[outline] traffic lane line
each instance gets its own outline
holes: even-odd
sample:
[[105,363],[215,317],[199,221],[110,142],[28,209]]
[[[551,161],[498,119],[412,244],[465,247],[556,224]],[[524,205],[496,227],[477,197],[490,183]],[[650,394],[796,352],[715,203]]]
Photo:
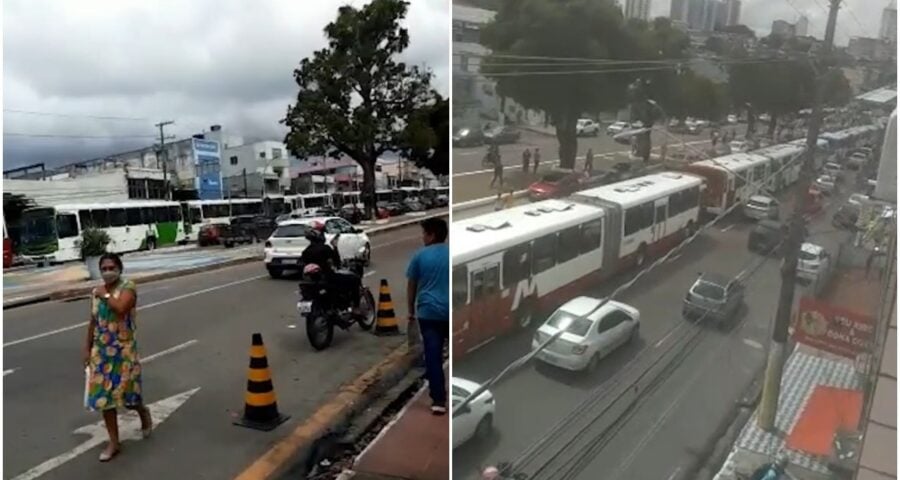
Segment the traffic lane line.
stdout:
[[[17,309],[5,313],[5,333],[16,339],[5,342],[3,347],[10,347],[83,327],[85,329],[88,318],[89,300],[72,302],[49,302],[43,305],[43,310],[33,308],[23,313]],[[201,284],[211,280],[220,280],[225,276],[236,274],[243,276],[260,270],[262,261],[231,267],[213,272],[203,272],[204,277],[186,276],[166,281],[165,288],[159,288],[153,291],[156,295],[148,297],[139,285],[138,289],[139,301],[138,310],[146,310],[175,301],[183,300],[195,296],[247,282],[266,278],[267,274],[253,275],[225,283],[215,283],[206,288],[194,290],[186,294],[171,296],[175,292],[196,284],[199,280]],[[419,231],[418,225],[412,225],[384,235],[385,241],[372,243],[373,251],[415,241],[421,235],[411,235],[409,231]],[[46,328],[48,319],[64,325],[50,329]],[[84,316],[84,321],[79,323],[71,323],[71,319]],[[158,297],[159,300],[141,303]],[[8,320],[18,318],[18,321],[11,322]],[[373,258],[375,264],[379,259]]]
[[[222,411],[240,412],[246,371],[247,349],[252,331],[263,332],[280,409],[299,417],[318,401],[327,401],[329,393],[383,356],[387,345],[405,342],[405,336],[377,337],[357,329],[336,332],[334,346],[325,352],[314,352],[308,345],[304,332],[299,329],[285,334],[284,323],[295,317],[295,282],[274,280],[249,283],[197,297],[194,302],[167,304],[145,313],[139,321],[140,346],[153,346],[151,351],[168,347],[186,337],[196,339],[200,342],[182,355],[173,356],[165,365],[145,369],[147,390],[164,393],[175,389],[202,386],[204,392],[230,392],[234,395],[217,395],[215,399],[203,398],[203,412],[194,412],[187,404],[184,419],[168,422],[193,432],[200,423],[210,435],[228,444],[220,450],[203,450],[204,460],[215,465],[216,456],[231,456],[231,469],[211,473],[211,478],[226,478],[261,454],[266,445],[257,441],[259,433],[233,427]],[[45,359],[34,349],[20,350],[15,356],[30,355],[32,361],[50,361],[45,374],[52,378],[64,377],[77,359],[78,342],[62,336],[55,336],[42,348],[54,351],[69,350],[71,354]],[[42,382],[12,398],[8,395],[5,401],[18,403],[17,411],[28,410],[22,404],[35,403],[49,405],[58,401],[58,386]],[[402,278],[411,250],[384,255],[378,273],[396,283]],[[177,443],[192,436],[188,432],[176,435],[175,444],[187,454],[200,448],[186,440],[184,445]],[[395,311],[402,322],[405,305],[403,291],[394,288]],[[55,435],[55,425],[71,423],[71,418],[52,418],[43,435]],[[70,382],[72,403],[79,402],[81,384],[77,380]],[[154,472],[153,466],[145,466],[130,479],[155,478],[143,472]],[[168,449],[156,453],[158,458],[167,457],[166,463],[179,463],[168,459],[175,454]],[[65,449],[55,445],[54,453],[42,453],[46,459]],[[246,449],[236,453],[234,445],[247,445]],[[16,469],[24,471],[30,465],[16,465]],[[9,425],[19,431],[29,427]],[[347,358],[347,351],[353,352],[352,359]],[[73,410],[60,414],[71,415]]]

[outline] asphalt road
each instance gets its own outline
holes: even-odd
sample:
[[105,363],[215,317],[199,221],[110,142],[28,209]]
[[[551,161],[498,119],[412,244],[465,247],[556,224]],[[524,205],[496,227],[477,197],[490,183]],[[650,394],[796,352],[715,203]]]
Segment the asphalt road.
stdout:
[[[721,330],[685,323],[680,314],[682,298],[699,271],[735,275],[761,258],[745,250],[750,223],[730,217],[700,237],[677,257],[664,264],[617,298],[640,309],[642,317],[640,339],[607,357],[593,375],[572,373],[534,362],[492,387],[497,403],[494,435],[486,441],[466,444],[454,452],[454,478],[475,478],[478,470],[487,465],[515,461],[547,435],[555,425],[589,398],[608,394],[592,411],[612,406],[613,394],[630,386],[649,365],[688,332],[700,330],[697,344],[665,375],[658,386],[641,395],[637,405],[595,451],[586,456],[588,463],[572,478],[593,479],[676,479],[682,476],[733,409],[763,365],[780,283],[780,259],[767,259],[747,284],[745,312],[730,329]],[[531,331],[527,331],[497,340],[454,365],[454,375],[482,382],[496,374],[510,362],[530,351]],[[836,199],[812,223],[810,232],[818,232],[810,239],[836,253],[838,243],[849,234],[832,229],[829,218],[840,203]],[[523,472],[531,475],[562,447],[563,442],[575,434],[571,425],[561,438],[527,454]],[[612,407],[596,426],[591,426],[582,442],[595,438],[621,413]],[[584,294],[603,297],[626,279],[614,279]],[[573,446],[564,455],[574,455]],[[583,419],[576,426],[588,425]]]
[[[457,203],[496,195],[499,190],[489,187],[493,174],[492,170],[483,166],[482,161],[486,151],[486,146],[467,148],[453,148],[453,177],[452,202]],[[559,163],[558,142],[555,136],[523,130],[520,142],[512,145],[500,146],[501,160],[505,167],[504,182],[504,192],[511,188],[518,190],[524,188],[537,178],[532,175],[521,175],[522,152],[527,148],[533,151],[537,147],[541,152],[541,169],[547,169]],[[609,166],[617,162],[629,160],[628,154],[630,147],[615,142],[604,130],[595,137],[579,137],[578,142],[578,165],[582,165],[584,155],[590,147],[595,155],[594,167],[599,169]],[[700,135],[669,136],[668,143],[671,148],[683,141],[696,148],[709,141],[709,130],[704,130]],[[664,133],[653,131],[653,146],[661,146],[665,138]],[[740,136],[745,127],[738,124],[735,128]],[[603,158],[596,158],[602,154],[608,154]]]
[[[157,428],[149,440],[124,442],[122,454],[109,464],[98,463],[99,447],[80,454],[44,474],[27,478],[82,480],[98,478],[147,480],[164,479],[231,479],[334,394],[341,385],[351,381],[404,341],[406,336],[378,337],[357,328],[336,332],[334,345],[324,352],[316,352],[309,346],[303,325],[295,311],[297,281],[269,279],[261,262],[146,285],[139,288],[138,336],[141,355],[144,360],[144,391],[147,404],[199,388]],[[87,300],[40,304],[4,311],[4,478],[13,478],[46,461],[71,451],[92,437],[72,432],[80,427],[100,421],[100,415],[83,410],[83,374],[79,359],[89,307]],[[293,418],[268,434],[231,425],[232,417],[242,413],[251,333],[263,333],[280,411]],[[396,313],[402,324],[406,317],[404,272],[410,254],[422,244],[419,227],[412,226],[373,237],[373,264],[365,281],[377,296],[379,279],[389,279]]]

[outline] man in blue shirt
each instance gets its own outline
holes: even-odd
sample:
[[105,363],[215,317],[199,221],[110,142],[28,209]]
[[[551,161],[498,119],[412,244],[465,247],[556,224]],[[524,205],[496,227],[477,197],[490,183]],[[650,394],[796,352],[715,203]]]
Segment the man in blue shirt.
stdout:
[[425,219],[421,224],[425,246],[415,253],[408,266],[406,275],[408,279],[407,296],[409,322],[418,322],[422,335],[427,377],[432,403],[432,414],[443,415],[447,410],[447,396],[443,366],[443,347],[449,336],[449,249],[447,243],[448,227],[446,221],[438,218]]

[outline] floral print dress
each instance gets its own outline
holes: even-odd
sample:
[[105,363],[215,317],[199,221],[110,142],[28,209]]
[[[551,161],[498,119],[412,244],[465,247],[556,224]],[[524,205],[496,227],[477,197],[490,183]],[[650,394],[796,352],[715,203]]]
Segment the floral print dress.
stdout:
[[[135,337],[135,315],[136,311],[133,307],[127,314],[120,316],[110,309],[106,300],[92,296],[92,320],[95,324],[89,365],[90,371],[87,400],[87,407],[94,411],[142,405],[141,382],[141,369]],[[133,282],[122,279],[110,294],[116,298],[126,289],[136,293],[136,288]]]

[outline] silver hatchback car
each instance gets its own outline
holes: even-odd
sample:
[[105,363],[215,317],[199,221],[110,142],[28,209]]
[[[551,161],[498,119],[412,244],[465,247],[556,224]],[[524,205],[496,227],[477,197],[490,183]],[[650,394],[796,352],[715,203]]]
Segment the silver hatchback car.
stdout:
[[779,218],[780,210],[779,202],[775,199],[764,195],[754,195],[749,198],[743,209],[744,215],[748,218],[756,220],[760,220],[767,219],[774,220]]

